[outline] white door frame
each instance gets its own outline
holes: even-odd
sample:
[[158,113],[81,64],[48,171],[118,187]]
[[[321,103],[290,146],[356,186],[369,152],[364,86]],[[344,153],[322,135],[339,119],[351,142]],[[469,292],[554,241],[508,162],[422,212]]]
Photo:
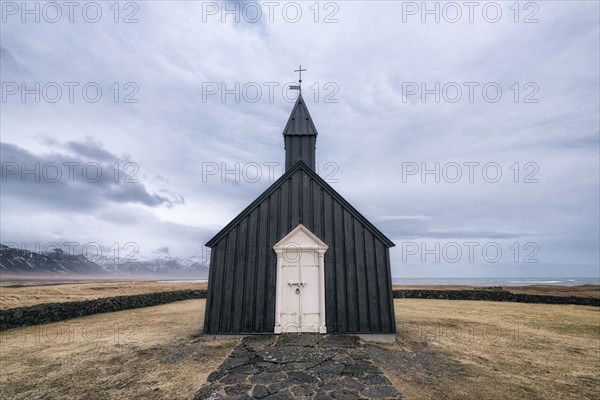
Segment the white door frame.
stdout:
[[[282,333],[281,316],[282,294],[282,287],[285,283],[282,280],[282,272],[284,253],[285,250],[316,251],[318,255],[319,281],[319,333],[323,334],[327,332],[326,328],[325,309],[325,285],[324,262],[324,256],[328,246],[304,226],[300,224],[276,244],[272,247],[277,254],[276,293],[275,322],[274,333],[278,334]],[[298,243],[292,239],[301,230],[311,240]]]

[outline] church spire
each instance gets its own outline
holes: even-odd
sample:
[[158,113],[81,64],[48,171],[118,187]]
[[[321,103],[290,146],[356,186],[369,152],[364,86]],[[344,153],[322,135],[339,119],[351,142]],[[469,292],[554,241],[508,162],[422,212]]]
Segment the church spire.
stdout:
[[315,156],[317,131],[302,96],[300,91],[296,102],[283,132],[284,140],[284,148],[286,152],[286,157],[285,166],[286,170],[292,167],[296,162],[301,160],[315,171]]

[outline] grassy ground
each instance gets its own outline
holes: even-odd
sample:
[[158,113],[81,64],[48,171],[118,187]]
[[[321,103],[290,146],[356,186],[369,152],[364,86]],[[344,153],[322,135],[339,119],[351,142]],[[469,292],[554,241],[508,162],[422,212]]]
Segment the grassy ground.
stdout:
[[68,282],[60,282],[56,283],[23,281],[19,282],[3,282],[0,286],[0,309],[27,306],[55,302],[63,302],[85,300],[107,297],[189,289],[206,289],[207,282],[171,282],[149,281],[126,281],[82,282],[78,283]]
[[[150,280],[146,281],[101,281],[95,282],[83,281],[79,282],[65,281],[55,282],[41,281],[0,281],[0,309],[34,305],[55,302],[63,302],[85,300],[115,296],[158,292],[174,290],[193,289],[206,289],[207,282],[163,282]],[[518,293],[539,294],[563,296],[594,297],[600,297],[600,285],[564,286],[547,286],[508,287],[503,289]],[[474,286],[399,286],[395,285],[394,289],[426,289],[431,290],[442,289],[451,290],[478,289]]]
[[[370,354],[406,399],[599,399],[600,372],[600,308],[583,306],[409,299],[399,299],[395,301],[398,332],[398,345],[372,345]],[[205,380],[207,375],[222,362],[238,341],[204,342],[200,335],[205,301],[190,300],[166,305],[91,316],[68,321],[7,331],[0,334],[0,399],[94,399],[98,398],[157,399],[189,399]]]
[[221,363],[236,344],[237,340],[206,342],[201,339],[200,333],[205,304],[203,300],[190,300],[165,305],[91,316],[63,322],[11,330],[0,333],[0,399],[158,399],[189,399],[199,388],[209,373]]
[[[372,355],[396,387],[409,399],[600,399],[600,307],[470,301],[398,299],[395,302],[399,344],[372,346]],[[95,315],[58,323],[16,329],[0,333],[0,399],[77,398],[177,399],[190,398],[205,380],[207,375],[223,361],[237,341],[207,342],[200,336],[205,300],[190,300],[160,306]],[[0,288],[0,307],[28,305],[56,301],[69,301],[111,296],[172,290],[205,288],[205,282],[117,282],[39,285]],[[587,293],[595,288],[575,287],[545,287],[536,292]]]
[[600,399],[600,309],[595,307],[564,305],[525,304],[493,302],[402,299],[395,301],[397,326],[400,346],[388,346],[391,352],[382,357],[381,363],[388,376],[408,399]]

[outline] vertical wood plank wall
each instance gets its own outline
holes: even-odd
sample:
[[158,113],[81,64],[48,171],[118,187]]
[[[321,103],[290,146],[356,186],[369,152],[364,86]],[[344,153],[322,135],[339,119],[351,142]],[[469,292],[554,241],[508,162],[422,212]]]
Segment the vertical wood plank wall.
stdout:
[[211,267],[204,325],[205,333],[273,333],[275,318],[276,270],[276,257],[272,246],[299,224],[303,224],[329,246],[325,259],[326,324],[329,333],[395,333],[395,328],[390,269],[389,250],[383,242],[366,227],[300,168],[285,182],[216,243],[211,252]]
[[289,135],[285,137],[286,165],[285,166],[286,170],[292,167],[297,161],[302,160],[306,164],[315,170],[316,136]]

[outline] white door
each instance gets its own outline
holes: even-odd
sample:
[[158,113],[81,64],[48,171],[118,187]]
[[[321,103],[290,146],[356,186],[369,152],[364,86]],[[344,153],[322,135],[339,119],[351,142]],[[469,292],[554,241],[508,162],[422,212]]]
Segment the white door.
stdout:
[[305,249],[284,252],[282,268],[283,290],[282,296],[281,319],[282,332],[319,332],[320,315],[319,306],[319,275],[318,254],[316,250]]
[[299,225],[274,247],[278,257],[276,315],[275,333],[308,332],[326,333],[324,306],[324,256],[327,246],[303,226]]
[[300,265],[299,258],[300,250],[295,251],[286,251],[283,257],[283,262],[280,269],[284,286],[282,289],[280,318],[281,322],[281,329],[283,333],[297,332],[301,332],[301,320],[300,316],[301,298],[301,292],[299,284],[300,280]]

